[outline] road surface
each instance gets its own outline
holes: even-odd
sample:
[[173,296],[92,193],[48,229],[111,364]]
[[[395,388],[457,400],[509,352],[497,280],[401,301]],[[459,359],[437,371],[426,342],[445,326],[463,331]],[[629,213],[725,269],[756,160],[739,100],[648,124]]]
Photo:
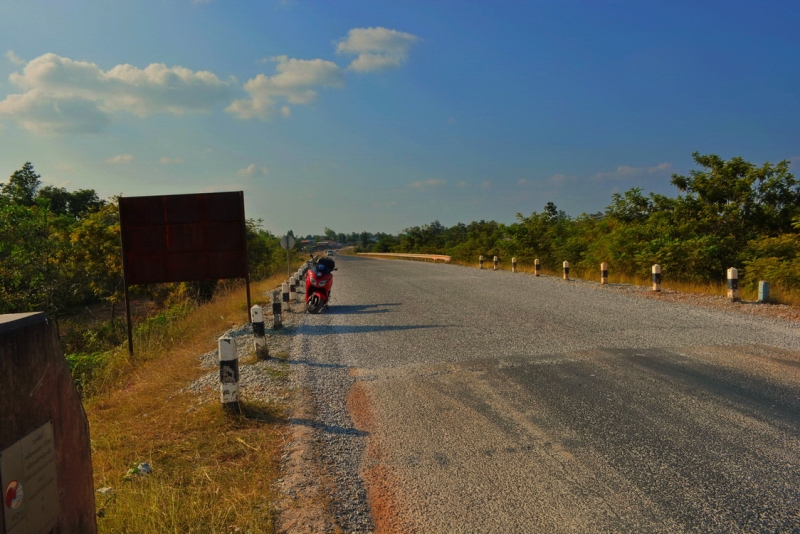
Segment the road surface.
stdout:
[[438,264],[336,256],[337,268],[329,311],[306,316],[295,340],[292,358],[306,366],[306,379],[316,407],[313,419],[293,421],[314,428],[317,461],[329,472],[335,520],[343,531],[427,532],[800,532],[800,330],[798,323],[641,298],[637,289]]

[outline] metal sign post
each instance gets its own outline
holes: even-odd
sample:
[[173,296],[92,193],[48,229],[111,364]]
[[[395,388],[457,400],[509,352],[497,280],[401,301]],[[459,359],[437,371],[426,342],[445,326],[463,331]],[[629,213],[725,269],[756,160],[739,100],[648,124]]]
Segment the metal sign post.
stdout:
[[294,237],[288,235],[281,238],[280,243],[281,247],[287,251],[287,277],[290,276],[290,270],[289,257],[290,249],[294,247],[295,243]]

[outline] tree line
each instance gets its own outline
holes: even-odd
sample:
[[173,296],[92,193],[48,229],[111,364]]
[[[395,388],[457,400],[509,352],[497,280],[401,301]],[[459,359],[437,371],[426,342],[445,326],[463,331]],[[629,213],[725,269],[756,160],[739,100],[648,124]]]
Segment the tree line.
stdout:
[[475,262],[480,255],[531,263],[537,257],[545,268],[558,270],[565,259],[574,267],[589,271],[598,270],[601,262],[608,262],[614,271],[624,275],[648,277],[652,264],[659,263],[672,279],[697,282],[716,282],[724,280],[727,267],[738,267],[744,283],[754,284],[763,279],[788,288],[800,289],[800,183],[789,170],[789,161],[757,166],[739,157],[726,160],[718,156],[694,153],[693,158],[699,169],[690,171],[688,176],[673,174],[670,182],[679,193],[673,197],[653,193],[645,194],[640,187],[613,194],[609,205],[601,212],[570,217],[551,202],[545,205],[543,211],[516,215],[516,223],[506,224],[485,220],[446,227],[438,221],[408,228],[397,235],[383,235],[374,242],[361,246],[361,250],[379,252],[444,253],[462,261]]
[[[32,163],[27,162],[4,184],[0,184],[0,313],[15,313],[31,311],[45,311],[56,320],[76,309],[89,304],[106,301],[111,304],[113,321],[116,305],[123,300],[123,286],[118,202],[116,198],[101,200],[93,189],[70,191],[60,187],[44,186]],[[279,238],[262,229],[260,220],[250,219],[246,221],[249,270],[253,280],[269,277],[285,264],[285,255],[280,247]],[[151,296],[157,293],[162,300],[174,296],[205,300],[212,295],[217,282],[190,283],[134,288],[138,293]]]

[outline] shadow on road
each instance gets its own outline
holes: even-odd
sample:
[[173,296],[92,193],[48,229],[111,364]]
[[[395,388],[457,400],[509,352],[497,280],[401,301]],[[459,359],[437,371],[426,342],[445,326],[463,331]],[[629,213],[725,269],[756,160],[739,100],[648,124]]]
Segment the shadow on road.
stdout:
[[393,311],[388,309],[379,309],[383,307],[394,306],[399,306],[403,303],[385,303],[381,304],[357,305],[335,305],[329,308],[329,313],[337,315],[342,314],[361,314],[386,313]]
[[320,430],[326,433],[355,436],[361,437],[362,436],[368,436],[370,432],[363,431],[353,428],[348,428],[337,426],[326,425],[320,422],[307,419],[293,419],[290,421],[292,425],[300,425],[309,427]]

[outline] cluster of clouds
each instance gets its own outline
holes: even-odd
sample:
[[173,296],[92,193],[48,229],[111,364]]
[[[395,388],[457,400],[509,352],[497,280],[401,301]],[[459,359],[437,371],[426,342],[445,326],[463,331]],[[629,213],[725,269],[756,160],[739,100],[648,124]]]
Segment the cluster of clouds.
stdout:
[[597,173],[589,178],[594,181],[608,181],[623,180],[661,173],[665,173],[674,171],[673,165],[665,162],[654,166],[632,167],[634,166],[619,166],[613,171],[603,172]]
[[291,105],[309,104],[316,99],[321,88],[343,88],[347,71],[363,73],[399,67],[407,60],[410,47],[420,39],[409,33],[378,27],[351,29],[345,38],[335,43],[337,55],[354,56],[347,67],[341,67],[333,61],[318,59],[305,60],[279,56],[268,59],[275,64],[275,72],[270,76],[260,73],[242,86],[247,98],[234,98],[239,89],[235,78],[222,79],[210,71],[194,71],[184,67],[153,63],[142,69],[124,63],[105,71],[93,62],[71,60],[49,52],[26,63],[10,50],[6,54],[7,61],[25,68],[9,77],[11,83],[22,91],[0,100],[0,120],[7,116],[34,133],[81,134],[101,132],[110,122],[114,114],[124,112],[140,117],[161,113],[176,115],[210,112],[218,105],[228,103],[225,110],[240,119],[269,119],[277,115],[291,116]]

